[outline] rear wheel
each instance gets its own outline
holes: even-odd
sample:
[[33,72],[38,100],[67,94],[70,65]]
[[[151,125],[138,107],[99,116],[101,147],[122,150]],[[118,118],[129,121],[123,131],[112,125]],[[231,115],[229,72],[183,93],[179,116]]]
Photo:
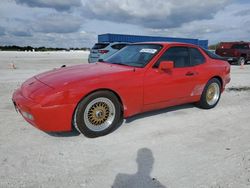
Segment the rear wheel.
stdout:
[[201,108],[208,109],[215,107],[219,101],[221,94],[221,84],[219,80],[215,78],[209,80],[204,89],[199,102],[198,103],[198,104]]
[[238,61],[238,65],[243,65],[247,62],[246,61],[244,57],[240,57]]
[[111,92],[107,91],[97,91],[84,98],[79,104],[75,112],[74,117],[74,121],[73,123],[77,130],[84,134],[85,136],[90,137],[95,137],[102,136],[108,134],[114,130],[118,126],[121,121],[122,117],[121,109],[121,105],[116,95]]

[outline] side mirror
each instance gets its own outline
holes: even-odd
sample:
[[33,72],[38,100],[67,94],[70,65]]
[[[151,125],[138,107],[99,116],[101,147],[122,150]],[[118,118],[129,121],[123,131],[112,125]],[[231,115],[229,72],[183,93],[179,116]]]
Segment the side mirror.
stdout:
[[160,62],[159,68],[160,72],[171,72],[174,67],[174,65],[173,61],[164,61]]

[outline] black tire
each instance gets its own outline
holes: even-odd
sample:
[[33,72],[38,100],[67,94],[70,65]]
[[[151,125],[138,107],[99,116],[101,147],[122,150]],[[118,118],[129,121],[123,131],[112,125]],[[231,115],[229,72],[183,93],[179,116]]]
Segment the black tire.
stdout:
[[[199,102],[197,103],[200,108],[206,109],[210,109],[215,107],[218,103],[220,99],[221,93],[221,84],[219,80],[215,78],[214,78],[210,80],[209,80],[205,87],[203,91]],[[217,87],[218,85],[219,93],[218,91],[218,96],[215,97],[213,102],[210,102],[208,97],[207,96],[207,95],[209,91],[208,91],[211,86],[215,86]]]
[[241,65],[243,62],[243,66],[246,62],[246,61],[244,57],[240,57],[238,60],[238,65]]
[[[82,100],[78,105],[76,110],[75,111],[74,115],[73,124],[76,129],[87,137],[92,138],[106,135],[108,134],[118,127],[121,123],[123,118],[122,117],[122,111],[121,104],[119,100],[115,94],[109,91],[98,91],[89,95]],[[94,101],[100,99],[105,99],[110,105],[110,101],[113,103],[112,110],[114,106],[115,112],[113,116],[112,116],[111,112],[110,107],[106,104],[108,111],[104,113],[102,111],[102,114],[109,114],[108,116],[113,118],[112,122],[110,121],[104,120],[103,119],[104,123],[110,122],[111,124],[103,130],[93,130],[93,123],[89,122],[95,118],[98,118],[97,115],[93,116],[94,118],[89,118],[90,110],[88,111],[87,106],[89,109],[89,103],[91,107],[91,105]],[[91,108],[97,108],[96,106],[97,102],[93,104]],[[97,109],[94,110],[96,111],[92,110],[92,114],[97,114]],[[86,112],[89,112],[87,113],[88,118],[85,118],[86,114]],[[100,104],[104,101],[99,101]],[[105,116],[101,114],[102,118]],[[100,125],[96,125],[94,126],[98,126]]]

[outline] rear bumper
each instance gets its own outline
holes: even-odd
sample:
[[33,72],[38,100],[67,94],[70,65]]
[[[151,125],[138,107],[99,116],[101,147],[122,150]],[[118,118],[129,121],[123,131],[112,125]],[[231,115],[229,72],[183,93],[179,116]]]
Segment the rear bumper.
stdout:
[[226,57],[228,62],[231,63],[237,63],[239,59],[238,57]]
[[231,79],[230,74],[226,74],[228,75],[225,75],[223,80],[221,92],[223,92],[224,91],[227,84],[230,83]]
[[88,59],[88,63],[94,63],[98,61],[100,59],[98,58],[89,57]]
[[35,127],[43,131],[47,132],[51,132],[70,131],[72,128],[72,115],[74,111],[74,105],[70,104],[59,105],[44,107],[30,99],[25,98],[22,94],[21,90],[19,89],[14,92],[12,99],[16,109],[23,117],[26,121]]

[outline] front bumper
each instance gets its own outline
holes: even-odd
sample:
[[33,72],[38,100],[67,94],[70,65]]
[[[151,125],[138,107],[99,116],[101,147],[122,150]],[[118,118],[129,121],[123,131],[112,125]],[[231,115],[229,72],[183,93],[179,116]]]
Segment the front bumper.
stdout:
[[46,132],[51,132],[70,131],[72,128],[72,117],[74,110],[75,106],[71,104],[67,104],[48,106],[44,107],[30,99],[24,97],[20,88],[14,92],[12,99],[14,105],[16,109],[23,117],[26,121],[34,126],[39,129]]

